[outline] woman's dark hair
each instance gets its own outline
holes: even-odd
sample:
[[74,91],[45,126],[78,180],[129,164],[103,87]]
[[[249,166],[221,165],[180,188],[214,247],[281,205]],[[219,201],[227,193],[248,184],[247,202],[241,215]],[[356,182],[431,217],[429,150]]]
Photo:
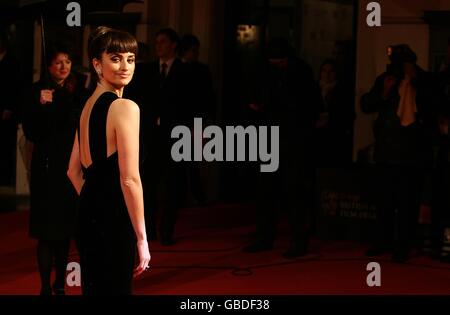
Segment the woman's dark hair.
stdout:
[[138,51],[138,44],[135,38],[129,33],[124,31],[118,30],[103,26],[99,26],[91,34],[89,38],[88,47],[89,45],[88,52],[90,63],[90,68],[94,79],[97,75],[93,68],[92,61],[94,58],[100,60],[103,53],[128,53],[126,52],[134,53],[137,57]]
[[100,26],[93,31],[90,36],[89,41],[89,47],[88,54],[91,61],[95,58],[100,60],[103,52],[110,53],[125,53],[129,52],[134,53],[136,56],[138,52],[138,44],[136,40],[132,35],[127,32],[110,28],[104,26]]
[[45,59],[46,57],[46,61],[47,67],[49,67],[54,59],[59,54],[66,54],[71,61],[73,57],[73,53],[71,48],[69,44],[65,42],[61,41],[55,41],[50,43],[47,47],[46,54]]

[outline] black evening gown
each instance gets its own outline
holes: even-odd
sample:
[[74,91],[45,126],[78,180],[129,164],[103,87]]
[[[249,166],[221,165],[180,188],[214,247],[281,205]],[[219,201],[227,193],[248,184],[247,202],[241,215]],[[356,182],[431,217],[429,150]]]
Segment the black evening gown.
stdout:
[[136,250],[136,240],[130,217],[128,213],[121,187],[117,152],[107,157],[106,126],[108,111],[111,103],[119,97],[111,92],[106,92],[100,96],[94,105],[89,120],[89,143],[92,163],[87,169],[83,168],[85,182],[80,194],[79,213],[79,229],[78,233],[82,281],[82,290],[84,295],[123,295],[132,293],[132,279]]

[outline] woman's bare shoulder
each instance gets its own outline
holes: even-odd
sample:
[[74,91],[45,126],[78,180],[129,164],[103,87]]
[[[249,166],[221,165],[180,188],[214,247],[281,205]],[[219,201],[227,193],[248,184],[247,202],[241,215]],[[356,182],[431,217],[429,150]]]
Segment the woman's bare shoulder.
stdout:
[[134,113],[139,112],[139,106],[133,101],[129,99],[121,98],[117,99],[111,103],[111,109],[115,112],[119,114],[130,114]]

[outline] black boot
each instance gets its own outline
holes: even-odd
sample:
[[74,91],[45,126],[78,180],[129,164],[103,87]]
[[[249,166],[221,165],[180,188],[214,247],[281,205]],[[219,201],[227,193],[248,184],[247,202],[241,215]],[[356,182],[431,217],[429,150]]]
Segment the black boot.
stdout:
[[62,240],[55,243],[55,264],[56,274],[55,281],[52,287],[54,295],[65,295],[66,272],[67,266],[70,247],[70,239],[65,239],[67,240]]
[[60,286],[59,288],[54,285],[53,284],[52,290],[53,288],[53,294],[56,295],[66,295],[65,292],[65,291],[64,287],[61,288]]
[[40,293],[41,296],[51,296],[52,294],[52,290],[50,286],[44,286],[46,287],[42,287]]
[[51,241],[39,240],[37,247],[37,256],[41,285],[40,295],[45,296],[52,295],[52,289],[50,283],[52,268],[53,258],[53,254],[54,250]]

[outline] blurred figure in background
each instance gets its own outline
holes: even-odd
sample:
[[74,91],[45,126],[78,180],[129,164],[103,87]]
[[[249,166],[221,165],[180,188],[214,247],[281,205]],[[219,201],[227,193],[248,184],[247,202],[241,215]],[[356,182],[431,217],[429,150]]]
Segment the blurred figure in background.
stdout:
[[[47,55],[47,73],[43,79],[33,85],[30,92],[26,94],[23,103],[23,127],[26,138],[34,144],[32,154],[30,188],[30,221],[29,232],[31,237],[38,240],[37,249],[37,257],[41,281],[41,295],[64,294],[66,269],[71,237],[75,234],[76,212],[76,192],[66,175],[76,129],[77,123],[81,109],[84,92],[77,84],[75,76],[71,74],[72,62],[72,57],[70,49],[62,43],[55,43],[48,48]],[[56,277],[52,287],[50,281],[54,262],[56,269]]]
[[355,117],[352,90],[348,88],[349,85],[343,84],[338,76],[337,65],[333,59],[327,59],[323,63],[320,69],[319,87],[320,86],[323,103],[323,109],[316,124],[316,164],[323,167],[342,166],[350,164],[352,160],[353,126]]
[[211,71],[207,65],[199,61],[200,45],[199,39],[193,35],[184,35],[180,41],[180,45],[178,50],[180,58],[187,67],[188,75],[190,82],[186,82],[186,84],[192,83],[188,88],[193,89],[192,93],[196,97],[191,99],[192,103],[190,107],[189,107],[195,117],[201,118],[205,121],[214,119],[215,109],[215,99]]
[[443,247],[445,246],[444,241],[450,242],[450,236],[448,236],[446,241],[445,230],[450,231],[450,200],[449,196],[450,186],[450,139],[449,132],[450,110],[450,38],[448,38],[447,57],[440,72],[437,75],[439,84],[438,85],[442,99],[438,120],[439,132],[435,146],[436,151],[435,161],[435,165],[433,177],[433,201],[431,215],[431,222],[432,230],[431,237],[432,253],[434,257],[450,262],[450,254],[444,255]]
[[259,173],[257,196],[256,241],[245,247],[244,252],[253,253],[272,249],[276,236],[277,223],[280,211],[284,210],[289,214],[290,234],[290,244],[288,249],[283,255],[287,258],[294,258],[307,254],[311,225],[313,202],[313,183],[314,173],[312,151],[313,144],[312,140],[314,128],[321,106],[320,91],[316,83],[311,69],[306,63],[295,56],[293,48],[286,39],[278,38],[270,41],[267,48],[267,69],[261,89],[260,99],[250,107],[261,114],[261,125],[274,126],[279,126],[280,130],[279,146],[280,154],[280,162],[279,169],[273,173]]
[[431,216],[431,242],[432,256],[435,258],[445,260],[450,263],[450,255],[444,255],[443,247],[445,241],[450,241],[450,238],[446,240],[445,231],[446,229],[450,229],[450,197],[449,193],[450,189],[450,148],[449,125],[449,121],[450,115],[442,115],[439,119],[439,134],[437,146],[437,154],[435,160],[435,167],[433,175],[433,189],[432,193],[433,197]]
[[[191,102],[187,106],[191,112],[189,115],[193,118],[202,118],[204,126],[211,123],[214,117],[215,111],[215,99],[212,81],[212,76],[209,67],[199,61],[200,47],[200,42],[198,38],[193,35],[184,35],[181,39],[178,52],[181,59],[187,68],[187,73],[189,81],[185,83],[190,91],[191,97],[187,99]],[[194,162],[188,165],[188,181],[190,190],[195,203],[200,206],[205,204],[206,199],[201,174],[201,164]]]
[[438,102],[433,77],[422,69],[416,64],[417,56],[407,45],[398,45],[389,47],[388,53],[390,61],[386,72],[378,77],[371,91],[362,96],[361,101],[362,110],[366,113],[379,113],[374,127],[375,141],[375,147],[374,158],[378,168],[376,181],[378,189],[376,198],[378,213],[378,232],[373,245],[367,252],[367,256],[376,256],[386,252],[392,252],[392,260],[396,262],[404,262],[408,260],[415,240],[425,169],[432,165],[432,139],[435,128],[435,113]]
[[[179,209],[185,204],[186,197],[187,173],[185,164],[173,162],[171,155],[171,147],[174,140],[170,137],[172,128],[178,125],[190,126],[193,122],[189,105],[191,104],[190,99],[189,79],[186,65],[176,55],[180,39],[176,31],[168,27],[157,32],[155,40],[155,49],[157,60],[147,63],[142,63],[136,70],[136,76],[125,90],[124,97],[129,98],[140,105],[141,113],[142,161],[142,176],[145,202],[147,211],[145,212],[148,235],[148,240],[155,240],[159,235],[160,242],[163,246],[170,246],[175,243],[174,232]],[[160,205],[159,226],[157,226],[157,211]]]

